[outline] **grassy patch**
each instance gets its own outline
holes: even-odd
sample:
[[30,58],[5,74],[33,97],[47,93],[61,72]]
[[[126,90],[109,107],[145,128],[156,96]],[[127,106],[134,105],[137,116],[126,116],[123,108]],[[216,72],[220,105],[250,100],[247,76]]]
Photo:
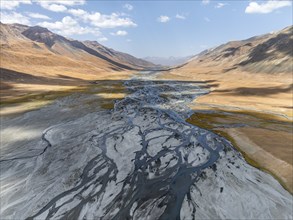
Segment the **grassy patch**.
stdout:
[[242,111],[210,111],[198,110],[186,121],[192,124],[196,123],[201,125],[199,126],[208,129],[216,128],[227,127],[235,125],[243,125],[251,127],[281,131],[288,132],[292,131],[292,122],[288,121],[278,120],[275,116],[264,113],[264,114],[258,112],[254,112]]
[[[53,91],[33,93],[28,94],[8,99],[1,99],[0,108],[9,107],[14,107],[22,105],[24,106],[31,105],[35,105],[36,108],[32,108],[34,109],[39,108],[45,105],[49,104],[56,99],[65,97],[76,93],[83,94],[88,94],[97,95],[97,99],[90,101],[91,103],[83,103],[86,104],[92,104],[94,102],[98,104],[105,109],[110,109],[114,107],[114,100],[121,99],[117,96],[122,94],[120,93],[126,94],[127,92],[126,88],[123,86],[123,82],[118,82],[116,81],[112,83],[110,80],[105,82],[99,82],[95,84],[85,85],[70,89],[66,90]],[[110,97],[104,98],[101,94],[110,94]],[[36,104],[38,103],[43,103],[43,105]],[[30,108],[26,110],[31,110]]]
[[54,100],[58,98],[64,97],[76,92],[81,92],[85,90],[82,88],[75,88],[77,89],[73,89],[61,91],[52,91],[41,93],[33,93],[22,96],[19,96],[15,98],[11,99],[1,99],[0,107],[1,105],[1,107],[10,105],[23,103],[27,102],[42,101],[49,101]]
[[290,192],[289,188],[286,185],[277,175],[264,167],[256,160],[255,160],[239,147],[237,141],[221,128],[234,123],[244,123],[250,126],[258,126],[266,129],[269,127],[274,127],[282,125],[286,128],[291,127],[292,130],[292,123],[288,122],[278,121],[273,117],[267,114],[262,114],[260,113],[254,114],[251,112],[236,112],[238,113],[232,112],[208,112],[196,112],[190,117],[186,121],[189,123],[197,126],[204,129],[209,130],[225,138],[230,141],[233,146],[240,152],[246,161],[248,163],[254,167],[259,169],[273,176],[286,190]]

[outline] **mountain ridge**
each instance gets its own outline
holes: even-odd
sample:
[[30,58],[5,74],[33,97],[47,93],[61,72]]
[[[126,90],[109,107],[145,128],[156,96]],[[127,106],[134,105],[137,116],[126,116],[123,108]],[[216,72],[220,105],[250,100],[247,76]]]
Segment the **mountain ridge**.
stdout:
[[0,34],[1,54],[0,59],[1,63],[0,70],[0,79],[1,99],[2,101],[14,99],[18,97],[25,97],[31,94],[41,94],[54,91],[54,92],[68,90],[82,86],[89,86],[94,80],[111,80],[126,79],[135,72],[156,67],[154,64],[137,58],[128,54],[119,52],[104,46],[96,42],[94,47],[87,41],[81,41],[70,39],[54,33],[45,28],[37,26],[32,27],[18,24],[6,24],[0,23]]
[[[9,44],[9,40],[13,39],[15,40],[20,39],[25,40],[26,38],[36,43],[40,43],[46,45],[51,52],[66,56],[71,53],[75,50],[76,53],[80,52],[80,50],[108,62],[117,67],[117,69],[139,70],[150,67],[154,67],[155,65],[151,63],[135,57],[131,55],[124,53],[119,52],[112,49],[108,48],[97,42],[97,43],[101,49],[97,50],[96,48],[87,46],[89,41],[81,41],[69,39],[60,35],[54,33],[46,28],[38,26],[30,26],[15,24],[5,24],[1,23],[1,41]],[[113,56],[109,57],[105,52],[108,51],[113,51]],[[140,65],[136,65],[137,62]],[[3,42],[0,43],[3,45]]]
[[217,65],[228,71],[235,69],[240,69],[252,72],[264,72],[268,73],[279,72],[283,72],[288,73],[292,72],[292,65],[291,65],[293,54],[293,34],[292,36],[293,26],[289,26],[277,32],[255,36],[247,39],[236,41],[230,41],[213,48],[203,51],[196,55],[188,62],[184,65],[190,66],[194,66],[198,65],[208,67]]

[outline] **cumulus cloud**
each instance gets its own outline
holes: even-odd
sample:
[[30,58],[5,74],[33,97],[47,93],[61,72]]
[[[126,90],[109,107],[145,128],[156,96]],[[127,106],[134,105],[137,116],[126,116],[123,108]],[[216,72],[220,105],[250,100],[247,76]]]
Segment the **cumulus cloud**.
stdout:
[[32,4],[31,0],[12,0],[8,1],[2,0],[0,2],[0,9],[3,10],[12,10],[16,8],[21,4]]
[[165,23],[171,20],[170,19],[168,16],[162,15],[159,17],[158,17],[157,21],[163,23]]
[[126,4],[122,7],[130,11],[133,10],[134,7],[130,4]]
[[259,13],[264,14],[273,12],[273,11],[283,7],[291,6],[291,1],[284,1],[274,0],[270,0],[264,3],[250,2],[248,6],[246,7],[245,12],[246,13]]
[[52,0],[48,1],[42,0],[42,1],[40,0],[36,2],[42,7],[48,10],[56,12],[62,12],[66,11],[68,6],[83,5],[85,2],[85,0]]
[[216,3],[218,4],[214,7],[217,8],[221,8],[225,6],[226,5],[228,4],[226,3]]
[[30,21],[29,17],[27,17],[19,13],[12,11],[14,12],[9,12],[1,11],[0,14],[0,19],[2,23],[12,24],[15,23],[27,25],[30,25]]
[[69,9],[68,12],[69,13],[77,17],[80,17],[87,14],[87,12],[81,9]]
[[185,20],[186,18],[184,15],[176,14],[175,18],[176,17],[178,19],[180,19]]
[[29,17],[39,19],[50,20],[51,18],[45,15],[38,13],[29,13],[31,12],[27,13],[27,14]]
[[121,16],[116,13],[112,13],[111,15],[105,15],[98,12],[90,14],[89,14],[84,18],[87,20],[94,26],[102,28],[106,28],[125,27],[131,27],[138,26],[129,18],[125,18],[119,17]]
[[67,10],[67,7],[63,5],[59,4],[52,4],[46,1],[42,1],[44,2],[39,2],[40,5],[44,8],[51,11],[56,12],[63,12]]
[[51,22],[42,22],[37,24],[40,26],[45,27],[53,31],[55,31],[59,34],[67,36],[74,35],[78,35],[89,34],[87,33],[93,34],[97,36],[101,36],[101,32],[97,29],[89,27],[81,27],[77,21],[71,17],[69,16],[65,16],[61,21]]
[[122,17],[122,14],[115,13],[109,14],[111,15],[102,14],[98,12],[90,13],[81,9],[72,9],[67,11],[69,13],[84,21],[85,22],[89,23],[94,26],[101,28],[107,28],[126,27],[134,27],[138,25],[129,18],[125,17]]
[[113,33],[111,33],[111,35],[116,36],[126,36],[128,33],[126,31],[118,30],[117,32]]
[[202,0],[202,4],[204,5],[208,5],[210,2],[210,0]]

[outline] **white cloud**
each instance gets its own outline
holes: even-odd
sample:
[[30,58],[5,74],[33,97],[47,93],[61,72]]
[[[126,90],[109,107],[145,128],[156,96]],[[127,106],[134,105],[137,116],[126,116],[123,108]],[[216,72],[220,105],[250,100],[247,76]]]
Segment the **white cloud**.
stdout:
[[67,10],[67,7],[63,6],[65,5],[57,4],[50,4],[52,3],[45,1],[39,2],[39,4],[44,8],[51,11],[56,12],[63,12]]
[[126,36],[128,33],[126,31],[118,30],[117,32],[113,33],[111,33],[111,35],[116,36]]
[[68,12],[69,13],[77,17],[80,17],[87,14],[87,12],[81,9],[69,9]]
[[170,21],[170,18],[168,16],[160,15],[162,16],[158,17],[157,21],[162,23],[166,23],[166,22]]
[[185,20],[186,18],[184,15],[176,14],[175,18],[176,17],[178,19],[180,19]]
[[216,3],[218,4],[214,7],[217,8],[221,8],[225,6],[226,5],[228,4],[226,3]]
[[210,22],[211,21],[208,17],[204,17],[204,19],[206,22]]
[[42,7],[48,10],[56,12],[62,12],[66,11],[68,6],[83,5],[85,2],[85,0],[49,0],[51,1],[45,0],[40,0],[36,2]]
[[134,7],[130,4],[126,4],[122,7],[130,11],[133,10]]
[[[85,4],[86,0],[51,0],[47,2],[54,3],[68,6],[83,5]],[[45,0],[41,0],[39,1],[43,1]]]
[[202,0],[202,4],[204,5],[208,5],[210,2],[210,0]]
[[248,6],[246,7],[245,12],[246,13],[259,13],[263,14],[270,13],[275,10],[284,7],[291,6],[291,1],[271,0],[268,1],[264,3],[250,2]]
[[27,14],[29,17],[39,19],[49,20],[52,19],[47,16],[42,14],[36,13],[27,13]]
[[123,14],[113,13],[109,15],[102,14],[98,12],[92,13],[87,12],[81,9],[71,9],[73,10],[68,10],[69,13],[77,17],[85,22],[89,23],[94,26],[101,28],[107,28],[126,27],[133,27],[138,26],[129,18],[123,17],[122,18]]
[[102,38],[98,38],[98,42],[103,42],[108,41],[108,38],[104,37],[100,37]]
[[95,27],[106,28],[125,27],[133,27],[138,26],[129,18],[123,18],[119,15],[115,13],[113,13],[110,15],[105,15],[101,14],[98,12],[97,12],[93,14],[88,14],[88,16],[86,16],[86,19],[90,21],[92,25],[97,26]]
[[89,27],[81,27],[77,21],[71,17],[69,16],[65,16],[61,21],[51,22],[42,22],[37,24],[40,26],[45,27],[53,31],[55,31],[59,34],[67,36],[74,35],[78,35],[89,34],[87,33],[93,34],[97,36],[101,36],[101,32],[97,29]]
[[2,12],[1,10],[0,15],[0,19],[2,23],[6,23],[11,24],[15,23],[27,25],[30,25],[30,21],[29,17],[27,17],[19,13],[15,12]]
[[16,8],[21,4],[32,4],[31,0],[9,0],[11,1],[5,0],[1,0],[0,3],[0,9],[3,10],[12,10]]

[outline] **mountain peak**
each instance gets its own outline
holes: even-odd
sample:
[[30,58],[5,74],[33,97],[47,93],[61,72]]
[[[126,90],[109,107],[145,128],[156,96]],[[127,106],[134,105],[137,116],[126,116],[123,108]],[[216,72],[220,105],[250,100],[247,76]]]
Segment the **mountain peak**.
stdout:
[[33,31],[37,33],[50,33],[54,34],[46,28],[39,26],[33,26],[29,28],[31,32],[32,31]]
[[61,41],[65,39],[65,38],[52,32],[46,28],[38,26],[32,26],[34,27],[30,27],[21,33],[23,34],[23,35],[31,40],[38,42],[43,43],[49,47],[52,47],[56,42],[57,41]]

